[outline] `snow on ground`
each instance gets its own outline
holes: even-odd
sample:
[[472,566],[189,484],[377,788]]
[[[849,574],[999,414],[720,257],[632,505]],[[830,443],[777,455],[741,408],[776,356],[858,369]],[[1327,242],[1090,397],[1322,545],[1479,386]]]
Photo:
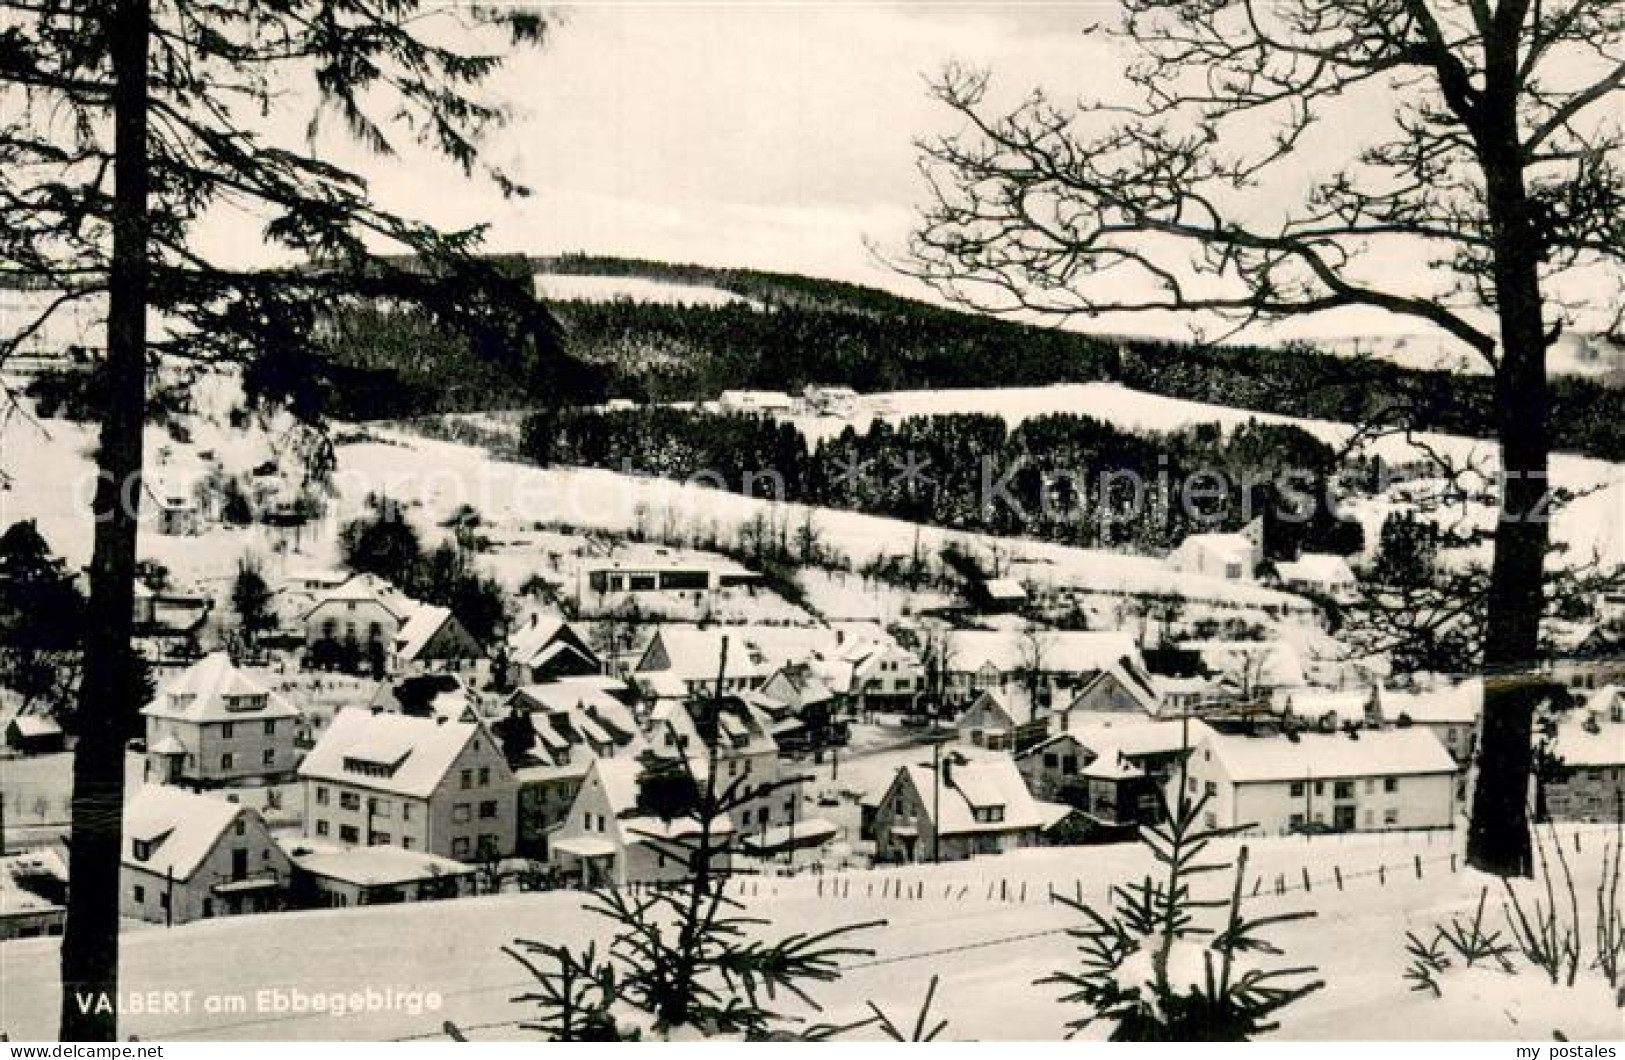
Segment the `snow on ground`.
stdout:
[[683,283],[630,276],[606,276],[538,273],[535,278],[537,296],[545,299],[605,302],[623,300],[661,304],[707,306],[716,306],[745,301],[737,294],[712,285]]
[[[120,1030],[147,1040],[202,1039],[366,1040],[439,1036],[443,1021],[453,1020],[473,1039],[532,1039],[515,1024],[529,1013],[509,1000],[528,986],[526,974],[498,949],[518,936],[579,945],[603,937],[603,923],[583,911],[580,894],[556,892],[498,896],[441,903],[252,916],[126,934],[122,962],[126,991],[192,991],[191,1011],[129,1014]],[[912,1019],[931,975],[941,976],[935,1007],[950,1023],[946,1038],[1054,1040],[1076,1012],[1058,1004],[1056,988],[1029,984],[1056,969],[1076,966],[1074,943],[1062,932],[1081,923],[1080,915],[1048,899],[1051,889],[1099,903],[1110,885],[1137,878],[1151,867],[1143,847],[1128,845],[1033,850],[982,861],[841,875],[749,878],[729,886],[750,913],[771,919],[770,933],[807,931],[881,917],[888,922],[862,937],[875,956],[855,959],[839,981],[812,990],[826,1011],[818,1018],[842,1023],[865,1016],[870,999],[899,1021]],[[1470,913],[1488,879],[1450,869],[1460,833],[1413,833],[1382,836],[1252,840],[1249,878],[1259,882],[1253,913],[1315,909],[1318,917],[1267,930],[1289,963],[1313,963],[1328,987],[1284,1012],[1279,1039],[1549,1040],[1555,1028],[1574,1041],[1617,1039],[1620,1013],[1593,980],[1573,991],[1545,990],[1529,970],[1509,982],[1448,980],[1443,1000],[1412,991],[1404,979],[1406,930],[1427,933],[1453,913]],[[0,944],[0,1022],[13,1041],[51,1037],[58,1003],[56,939],[32,939]],[[370,989],[379,997],[373,1008],[346,1014],[275,1012],[276,999]],[[1605,830],[1582,830],[1585,852],[1571,856],[1582,896],[1595,886]],[[204,998],[242,997],[247,1012],[205,1012]],[[418,991],[418,1012],[407,998],[386,1005],[382,991]],[[1333,866],[1344,874],[1344,890],[1336,889]],[[438,1009],[423,1006],[430,991],[437,993]],[[1228,887],[1226,874],[1216,874],[1212,887]],[[1277,879],[1294,888],[1277,896]],[[1314,889],[1301,889],[1305,869]]]
[[[809,415],[787,417],[812,441],[836,436],[848,424],[861,433],[875,420],[896,422],[909,417],[962,413],[1000,415],[1011,427],[1040,415],[1068,412],[1092,416],[1129,431],[1170,431],[1203,423],[1217,423],[1230,430],[1250,422],[1299,426],[1333,447],[1347,446],[1356,434],[1354,426],[1332,421],[1300,418],[1164,397],[1109,382],[1039,387],[888,392],[860,396],[854,415],[846,419]],[[1569,544],[1573,555],[1587,560],[1595,553],[1604,565],[1625,564],[1625,464],[1559,453],[1551,461],[1551,484],[1583,495],[1554,515],[1554,539]],[[1414,436],[1386,435],[1362,442],[1362,450],[1395,464],[1421,459],[1431,450],[1463,467],[1473,466],[1491,473],[1498,467],[1498,448],[1493,442],[1452,435],[1427,433]],[[1486,508],[1473,514],[1474,522],[1482,524],[1494,514]]]

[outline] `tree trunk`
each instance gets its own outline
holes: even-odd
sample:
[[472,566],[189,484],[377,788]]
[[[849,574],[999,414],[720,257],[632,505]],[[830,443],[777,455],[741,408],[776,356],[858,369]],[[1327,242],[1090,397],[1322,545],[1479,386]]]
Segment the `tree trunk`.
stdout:
[[1541,237],[1524,185],[1515,110],[1509,98],[1491,98],[1483,150],[1487,200],[1495,252],[1494,280],[1501,337],[1495,392],[1495,415],[1503,475],[1502,508],[1495,532],[1483,665],[1487,677],[1477,779],[1466,858],[1474,868],[1502,875],[1527,875],[1532,871],[1528,814],[1532,716],[1539,695],[1528,680],[1511,679],[1534,669],[1544,600],[1543,571],[1549,536],[1547,482],[1551,426],[1539,273]]
[[85,632],[85,660],[78,701],[79,736],[74,758],[67,916],[61,948],[62,991],[60,1033],[64,1041],[112,1041],[117,1037],[120,876],[126,718],[141,705],[125,701],[133,692],[131,643],[145,396],[148,245],[147,66],[150,0],[117,0],[106,15],[114,77],[115,187],[112,213],[113,249],[109,280],[107,387],[101,425],[89,618]]

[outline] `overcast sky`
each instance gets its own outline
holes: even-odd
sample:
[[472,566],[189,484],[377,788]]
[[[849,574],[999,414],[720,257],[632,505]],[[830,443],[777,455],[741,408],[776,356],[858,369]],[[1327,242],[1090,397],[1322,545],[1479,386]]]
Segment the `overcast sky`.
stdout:
[[[563,19],[545,50],[524,55],[501,74],[493,88],[517,110],[515,121],[488,146],[493,157],[536,192],[529,200],[504,201],[492,188],[464,181],[447,166],[422,160],[342,159],[366,173],[384,204],[442,224],[489,222],[492,249],[533,253],[583,251],[708,264],[753,266],[851,280],[921,295],[927,293],[877,262],[865,242],[900,249],[922,192],[913,139],[953,128],[953,115],[927,98],[924,80],[952,59],[992,68],[1007,99],[1042,84],[1057,99],[1108,96],[1118,83],[1119,61],[1104,43],[1083,37],[1084,26],[1113,14],[1112,0],[988,4],[828,2],[607,2],[564,6]],[[1373,314],[1316,322],[1315,334],[1421,329],[1417,322]],[[1167,333],[1184,327],[1135,317],[1112,326]]]

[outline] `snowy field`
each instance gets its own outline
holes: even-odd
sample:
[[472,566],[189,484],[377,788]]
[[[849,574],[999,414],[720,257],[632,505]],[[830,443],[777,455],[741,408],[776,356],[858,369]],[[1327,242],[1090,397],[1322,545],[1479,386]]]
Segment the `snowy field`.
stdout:
[[[526,975],[498,949],[517,936],[580,944],[603,936],[601,923],[583,912],[577,893],[508,894],[436,904],[426,931],[424,910],[411,905],[256,916],[126,934],[123,961],[126,990],[195,992],[193,1011],[128,1016],[122,1030],[148,1040],[261,1038],[366,1040],[437,1036],[448,1018],[474,1039],[528,1039],[516,1025],[528,1012],[509,1000],[527,987]],[[1056,1039],[1075,1012],[1059,1004],[1053,988],[1026,985],[1075,961],[1073,942],[1061,932],[1081,918],[1049,897],[1051,890],[1098,902],[1111,884],[1139,877],[1150,863],[1138,845],[1032,850],[999,859],[836,876],[749,879],[730,886],[750,912],[796,932],[879,918],[888,922],[863,937],[875,956],[856,960],[840,981],[814,989],[827,1021],[861,1019],[871,999],[897,1021],[911,1021],[931,975],[942,976],[935,1009],[949,1020],[947,1039]],[[1454,913],[1470,913],[1487,879],[1461,871],[1455,833],[1255,841],[1251,845],[1254,913],[1315,909],[1318,917],[1267,932],[1291,964],[1313,963],[1328,987],[1285,1012],[1279,1039],[1550,1040],[1555,1029],[1576,1041],[1619,1037],[1619,1011],[1600,982],[1589,976],[1574,990],[1549,990],[1532,974],[1450,973],[1442,1000],[1412,991],[1404,979],[1406,930],[1426,934]],[[56,940],[38,939],[0,944],[0,1026],[14,1041],[51,1037],[57,1008]],[[257,1011],[256,991],[345,992],[366,988],[439,993],[439,1011],[365,1011],[342,1016]],[[1583,852],[1571,853],[1584,910],[1591,897],[1607,830],[1583,830]],[[204,996],[243,996],[248,1012],[201,1012]],[[1491,892],[1493,927],[1503,928],[1499,903]]]
[[627,276],[605,276],[538,273],[535,278],[537,296],[546,299],[606,302],[624,300],[649,303],[676,305],[714,306],[746,301],[734,293],[707,284],[690,284]]

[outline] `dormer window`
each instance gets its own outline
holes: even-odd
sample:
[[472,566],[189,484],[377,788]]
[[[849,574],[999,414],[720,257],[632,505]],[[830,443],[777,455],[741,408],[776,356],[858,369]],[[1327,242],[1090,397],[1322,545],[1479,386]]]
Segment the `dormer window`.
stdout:
[[176,710],[184,710],[196,699],[195,695],[190,693],[171,693],[169,697],[171,707]]
[[223,704],[226,710],[232,712],[245,712],[263,710],[267,702],[267,696],[263,694],[238,694],[223,696]]
[[143,862],[150,860],[154,846],[150,840],[138,839],[133,841],[132,846],[133,857],[138,861]]
[[1005,809],[1003,805],[996,806],[976,807],[974,811],[975,820],[982,823],[998,823],[1003,821],[1005,816]]

